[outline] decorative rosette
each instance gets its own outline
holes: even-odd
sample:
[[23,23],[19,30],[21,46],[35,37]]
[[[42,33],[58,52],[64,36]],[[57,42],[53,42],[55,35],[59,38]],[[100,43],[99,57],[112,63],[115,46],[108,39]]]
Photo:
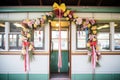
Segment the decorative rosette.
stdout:
[[55,16],[55,17],[60,18],[65,18],[67,20],[71,21],[75,18],[77,17],[74,13],[74,12],[69,9],[68,10],[65,4],[66,3],[61,3],[59,6],[56,2],[53,4],[53,12]]

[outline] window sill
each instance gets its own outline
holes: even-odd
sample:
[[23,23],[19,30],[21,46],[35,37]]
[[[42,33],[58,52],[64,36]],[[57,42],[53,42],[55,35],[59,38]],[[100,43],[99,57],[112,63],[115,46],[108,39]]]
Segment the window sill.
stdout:
[[[7,51],[0,51],[0,55],[21,55],[22,54],[20,50],[11,50]],[[36,55],[49,55],[49,52],[43,51],[34,51],[33,54]]]
[[[100,51],[101,55],[120,55],[120,51]],[[71,55],[87,55],[87,51],[78,51],[80,52],[76,51],[71,53],[73,54]]]

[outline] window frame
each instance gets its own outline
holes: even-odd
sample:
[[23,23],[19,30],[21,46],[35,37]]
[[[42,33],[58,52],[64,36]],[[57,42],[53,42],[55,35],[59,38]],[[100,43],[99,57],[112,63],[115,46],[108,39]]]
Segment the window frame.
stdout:
[[[108,23],[110,27],[109,38],[109,48],[111,49],[107,50],[99,50],[104,52],[105,51],[113,51],[111,52],[117,51],[115,52],[119,51],[120,51],[120,50],[115,50],[114,47],[115,46],[114,43],[115,45],[114,40],[115,42],[114,36],[115,30],[113,30],[115,29],[114,24],[117,22],[115,21],[108,21],[110,22],[106,21],[108,22],[103,22],[99,21],[98,23]],[[88,49],[86,48],[78,48],[77,45],[78,44],[77,37],[77,26],[76,29],[76,50],[79,51],[86,51]],[[114,27],[114,29],[112,28]]]
[[[120,49],[115,49],[115,40],[120,40],[120,39],[115,39],[115,36],[114,38],[114,44],[113,48],[114,46],[114,51],[120,51]],[[114,31],[113,35],[114,37],[116,33],[117,34],[120,34],[120,32],[116,32],[114,27]],[[115,22],[115,23],[120,24],[120,23]],[[120,25],[119,24],[119,26],[120,26]]]
[[[22,49],[22,46],[19,46],[19,35],[23,36],[21,34],[21,32],[15,32],[14,30],[13,32],[10,32],[11,30],[10,28],[11,26],[10,25],[11,23],[18,22],[19,23],[20,21],[13,21],[13,22],[10,21],[10,22],[7,22],[9,25],[7,25],[7,27],[5,27],[7,30],[5,32],[6,35],[8,35],[7,39],[9,40],[7,42],[8,42],[8,44],[6,44],[8,48],[7,50],[4,51],[18,51]],[[16,38],[16,46],[10,46],[10,35],[16,35],[17,38]],[[42,27],[43,28],[43,47],[40,48],[39,47],[35,48],[35,50],[39,51],[38,50],[43,50],[45,45],[45,28],[44,27]],[[34,37],[33,37],[33,42],[34,42]],[[8,27],[9,27],[9,28]],[[7,32],[6,32],[7,31]],[[33,33],[34,34],[34,33]],[[6,46],[5,47],[6,47]]]

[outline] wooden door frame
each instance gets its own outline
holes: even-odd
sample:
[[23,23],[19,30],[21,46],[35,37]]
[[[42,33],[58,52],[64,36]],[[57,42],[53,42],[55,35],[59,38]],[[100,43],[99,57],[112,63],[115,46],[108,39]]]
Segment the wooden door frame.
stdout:
[[70,21],[70,26],[68,27],[69,31],[69,36],[68,34],[69,38],[68,45],[69,47],[68,51],[69,49],[69,65],[70,63],[69,68],[70,68],[69,71],[69,76],[70,80],[71,80],[71,23]]
[[51,23],[49,23],[49,80],[50,80],[51,76],[50,67],[51,55]]
[[[69,69],[68,73],[70,80],[71,80],[71,21],[70,24],[67,29],[68,29],[68,60],[69,64],[68,69]],[[51,37],[52,33],[52,27],[50,22],[49,24],[49,80],[50,80],[51,76],[50,65],[51,59],[50,61],[51,55],[51,42],[52,38],[51,40],[52,35]]]

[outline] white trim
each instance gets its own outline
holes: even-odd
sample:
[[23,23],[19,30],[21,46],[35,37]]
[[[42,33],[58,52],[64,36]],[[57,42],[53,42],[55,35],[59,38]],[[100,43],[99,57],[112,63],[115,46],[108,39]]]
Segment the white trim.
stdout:
[[9,37],[10,27],[10,23],[9,22],[5,22],[5,38],[6,36],[5,41],[5,50],[8,51],[9,49]]
[[109,25],[110,23],[110,44],[111,42],[110,46],[110,50],[113,51],[114,51],[114,30],[115,26],[114,28],[114,22],[110,22]]

